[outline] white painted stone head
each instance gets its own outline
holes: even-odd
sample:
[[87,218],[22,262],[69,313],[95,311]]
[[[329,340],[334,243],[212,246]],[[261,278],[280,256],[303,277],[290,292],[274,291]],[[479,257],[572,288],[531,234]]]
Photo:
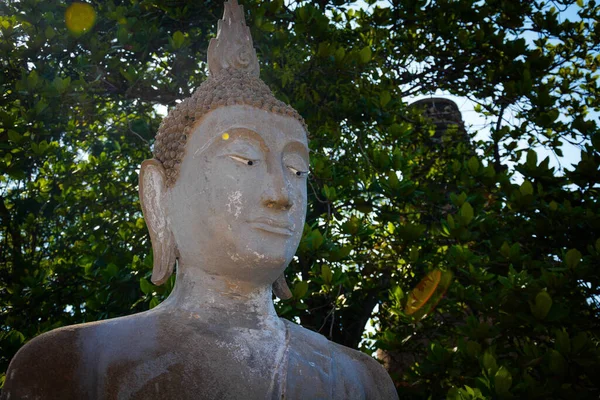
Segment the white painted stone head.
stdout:
[[144,215],[150,234],[154,256],[152,282],[161,285],[172,274],[176,259],[187,267],[201,268],[210,275],[220,275],[235,281],[255,284],[274,283],[274,291],[281,299],[291,296],[282,274],[296,252],[302,234],[306,211],[306,182],[309,166],[306,124],[295,110],[275,98],[270,90],[259,78],[259,67],[249,30],[245,24],[243,10],[236,0],[226,1],[223,19],[219,21],[217,38],[211,40],[208,50],[209,77],[191,96],[177,105],[162,122],[156,137],[153,159],[144,161],[140,174],[140,197]]

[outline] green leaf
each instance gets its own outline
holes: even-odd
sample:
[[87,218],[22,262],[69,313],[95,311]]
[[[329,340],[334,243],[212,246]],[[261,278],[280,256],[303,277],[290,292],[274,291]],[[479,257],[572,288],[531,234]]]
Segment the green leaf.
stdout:
[[346,53],[345,49],[343,47],[339,47],[335,52],[334,56],[336,61],[338,64],[342,62],[344,60]]
[[322,235],[319,231],[320,230],[313,230],[311,233],[311,248],[315,250],[321,247],[321,246],[324,241],[324,239]]
[[450,194],[450,198],[453,204],[457,206],[457,207],[461,207],[466,200],[467,198],[467,196],[465,192],[461,192],[460,196],[453,193]]
[[32,70],[29,74],[27,78],[27,83],[28,89],[35,89],[36,85],[37,86],[39,79],[38,75],[36,70]]
[[413,241],[419,238],[426,230],[427,226],[423,224],[415,224],[410,223],[403,225],[398,225],[396,229],[397,234],[401,239],[409,241]]
[[303,298],[306,294],[308,290],[308,282],[306,281],[298,281],[300,282],[296,283],[293,289],[293,295],[296,300]]
[[388,179],[388,185],[389,183],[391,189],[394,190],[398,190],[401,186],[401,184],[395,171],[389,171],[387,175]]
[[510,372],[503,366],[501,366],[496,373],[494,377],[494,382],[496,393],[501,396],[508,394],[509,390],[512,385],[512,376]]
[[472,220],[474,216],[474,211],[472,207],[469,203],[470,202],[465,202],[462,206],[460,210],[460,216],[461,216],[463,220],[465,225],[468,225]]
[[42,98],[35,104],[34,109],[37,115],[41,114],[48,106],[49,105],[47,101],[43,98]]
[[483,367],[487,374],[490,375],[494,375],[496,372],[498,367],[497,366],[496,360],[491,351],[487,350],[484,354],[482,360]]
[[9,129],[8,132],[8,136],[9,140],[10,140],[16,144],[20,142],[22,138],[22,136],[16,131]]
[[520,253],[521,247],[519,243],[514,243],[510,248],[509,257],[513,260],[518,260]]
[[584,332],[580,332],[571,340],[572,346],[572,351],[576,354],[583,350],[584,348],[588,343],[588,335]]
[[533,193],[533,188],[532,184],[528,181],[524,181],[520,188],[520,191],[523,196],[530,195],[534,194]]
[[44,32],[45,36],[48,40],[50,40],[55,37],[56,33],[52,27],[51,26],[47,26]]
[[480,164],[479,160],[474,156],[472,156],[469,160],[467,164],[469,171],[474,175],[478,172]]
[[12,329],[6,336],[6,340],[14,347],[20,347],[25,341],[25,337],[22,332]]
[[353,235],[357,234],[361,227],[361,220],[354,215],[352,215],[349,220],[348,220],[342,224],[342,227],[344,231],[352,235]]
[[332,53],[332,47],[329,43],[325,42],[321,42],[318,46],[317,55],[320,57],[324,58],[330,56]]
[[126,27],[124,26],[118,26],[116,34],[118,42],[124,45],[129,41],[129,33]]
[[350,253],[352,251],[353,247],[352,245],[347,245],[332,251],[330,254],[329,261],[338,261],[342,260],[347,257]]
[[261,25],[260,28],[262,31],[267,32],[274,32],[275,30],[275,25],[274,23],[270,21],[267,21]]
[[178,49],[182,47],[185,41],[185,37],[183,33],[180,31],[176,31],[173,35],[172,39],[173,41],[173,47],[176,49]]
[[321,270],[321,276],[324,282],[329,285],[332,281],[333,275],[330,268],[326,265],[322,265]]
[[109,263],[107,267],[106,268],[106,272],[109,277],[115,277],[118,273],[119,270],[118,269],[117,265],[113,263]]
[[43,154],[45,153],[49,146],[49,144],[46,140],[42,140],[38,145],[39,154]]
[[447,219],[448,226],[450,229],[454,229],[456,226],[454,218],[453,219],[452,215],[448,214]]
[[536,296],[534,304],[530,304],[530,308],[532,313],[537,319],[542,320],[546,317],[552,306],[553,302],[551,296],[545,291],[540,291]]
[[361,62],[366,64],[367,63],[371,60],[372,56],[372,52],[370,46],[367,46],[360,50],[359,54]]
[[391,291],[391,293],[392,297],[399,306],[401,302],[401,301],[405,296],[405,295],[401,287],[399,286],[395,286]]
[[527,157],[526,162],[527,166],[531,168],[535,168],[537,165],[537,160],[538,160],[536,151],[532,149],[530,149],[527,153]]
[[565,262],[567,266],[569,269],[573,269],[577,267],[581,260],[582,256],[581,252],[580,252],[576,249],[571,249],[566,253],[565,258]]
[[468,355],[472,357],[476,357],[481,353],[482,347],[478,342],[472,341],[468,341],[466,345],[466,351]]
[[150,302],[149,304],[149,308],[152,309],[160,304],[160,302],[158,298],[157,297],[153,297]]
[[381,107],[385,107],[390,101],[391,100],[391,96],[389,92],[387,91],[382,91],[380,94],[380,103]]
[[564,328],[561,330],[557,330],[556,333],[555,347],[557,351],[558,351],[564,356],[568,356],[571,351],[571,344],[570,340],[569,335]]
[[270,0],[269,10],[273,13],[277,13],[282,9],[283,5],[283,0],[272,0],[271,2]]
[[63,93],[68,89],[71,80],[70,77],[63,79],[57,76],[53,81],[52,83],[58,92],[62,94]]
[[548,354],[549,360],[549,369],[555,374],[560,376],[564,375],[565,371],[565,360],[563,356],[559,352],[555,350],[550,350]]
[[419,251],[418,247],[414,246],[412,246],[409,252],[409,257],[410,261],[414,263],[418,261],[419,257]]
[[510,257],[511,249],[510,245],[505,241],[502,245],[500,249],[500,253],[505,257],[508,258]]
[[141,278],[140,281],[140,288],[142,292],[143,293],[147,295],[153,292],[154,290],[154,285],[144,278]]
[[325,184],[322,189],[322,192],[326,199],[330,200],[331,201],[335,200],[337,195],[336,189],[333,187],[329,187],[329,186]]

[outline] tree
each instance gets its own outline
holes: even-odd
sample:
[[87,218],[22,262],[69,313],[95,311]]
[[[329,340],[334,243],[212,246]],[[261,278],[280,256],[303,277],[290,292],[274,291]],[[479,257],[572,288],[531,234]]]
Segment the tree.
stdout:
[[[389,368],[402,396],[410,398],[569,397],[598,397],[593,371],[599,361],[599,304],[600,220],[598,216],[599,151],[598,126],[599,7],[592,1],[401,0],[385,7],[369,1],[366,6],[338,0],[317,2],[243,1],[262,68],[261,76],[280,99],[290,103],[306,118],[311,135],[311,168],[307,222],[297,257],[286,273],[295,297],[276,304],[280,314],[347,346],[386,350]],[[222,10],[221,2],[94,1],[75,9],[60,1],[29,0],[0,5],[1,52],[0,143],[0,221],[1,371],[24,341],[55,327],[139,312],[160,303],[174,282],[158,288],[148,283],[152,263],[148,239],[137,199],[137,169],[142,160],[151,156],[150,147],[161,117],[158,106],[171,106],[191,93],[205,77],[206,48]],[[489,139],[466,141],[459,127],[436,132],[420,109],[406,107],[405,96],[433,93],[437,89],[472,99],[489,121]],[[406,313],[411,290],[431,270],[455,277],[436,309],[430,301],[414,313]],[[559,156],[567,142],[582,149],[580,163],[560,171],[538,158],[534,147],[545,147]],[[362,342],[366,323],[373,317],[378,325],[372,341]],[[77,11],[79,18],[67,27],[67,21]]]

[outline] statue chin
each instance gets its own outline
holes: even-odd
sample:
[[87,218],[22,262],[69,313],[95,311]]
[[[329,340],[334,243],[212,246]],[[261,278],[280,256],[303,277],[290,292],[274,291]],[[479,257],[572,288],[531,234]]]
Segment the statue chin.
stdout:
[[[302,236],[306,211],[309,152],[304,122],[290,107],[278,101],[258,78],[259,69],[250,34],[236,0],[227,1],[223,20],[219,22],[219,32],[209,48],[209,70],[221,78],[210,77],[190,99],[183,100],[162,122],[155,145],[155,159],[144,161],[140,171],[140,200],[152,243],[154,258],[153,282],[166,282],[177,260],[178,270],[176,284],[169,298],[154,309],[130,316],[57,329],[35,338],[19,351],[9,366],[1,399],[296,399],[398,399],[393,383],[379,362],[362,353],[339,345],[276,315],[272,298],[271,283],[281,294],[289,291],[281,274],[293,257]],[[242,45],[244,58],[249,58],[243,71],[231,71],[227,59]],[[223,99],[223,93],[245,93],[242,97]],[[220,92],[214,88],[230,84]]]
[[252,246],[249,245],[240,251],[228,250],[222,247],[220,250],[223,255],[200,263],[187,261],[190,260],[198,260],[198,257],[181,257],[178,261],[180,273],[183,270],[187,271],[191,269],[200,269],[208,275],[214,276],[226,279],[232,282],[245,282],[253,285],[257,287],[273,284],[278,277],[282,275],[292,258],[294,253],[290,254],[288,249],[284,248],[279,248],[272,251],[266,251],[263,249],[252,250]]

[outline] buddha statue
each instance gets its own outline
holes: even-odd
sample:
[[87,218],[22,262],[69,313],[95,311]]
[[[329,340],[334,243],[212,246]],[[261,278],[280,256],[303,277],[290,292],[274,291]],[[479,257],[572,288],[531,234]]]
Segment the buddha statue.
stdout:
[[209,76],[191,97],[178,104],[163,120],[156,137],[153,159],[142,162],[139,189],[144,216],[151,237],[154,260],[152,280],[156,285],[166,282],[177,264],[176,285],[166,301],[148,311],[124,317],[56,329],[34,338],[16,354],[7,372],[2,399],[310,399],[397,399],[395,388],[384,368],[374,359],[358,351],[330,342],[324,337],[275,315],[272,292],[284,299],[290,295],[282,273],[294,255],[301,238],[306,211],[309,158],[306,124],[296,111],[276,98],[259,78],[259,66],[241,6],[230,0],[208,49]]

